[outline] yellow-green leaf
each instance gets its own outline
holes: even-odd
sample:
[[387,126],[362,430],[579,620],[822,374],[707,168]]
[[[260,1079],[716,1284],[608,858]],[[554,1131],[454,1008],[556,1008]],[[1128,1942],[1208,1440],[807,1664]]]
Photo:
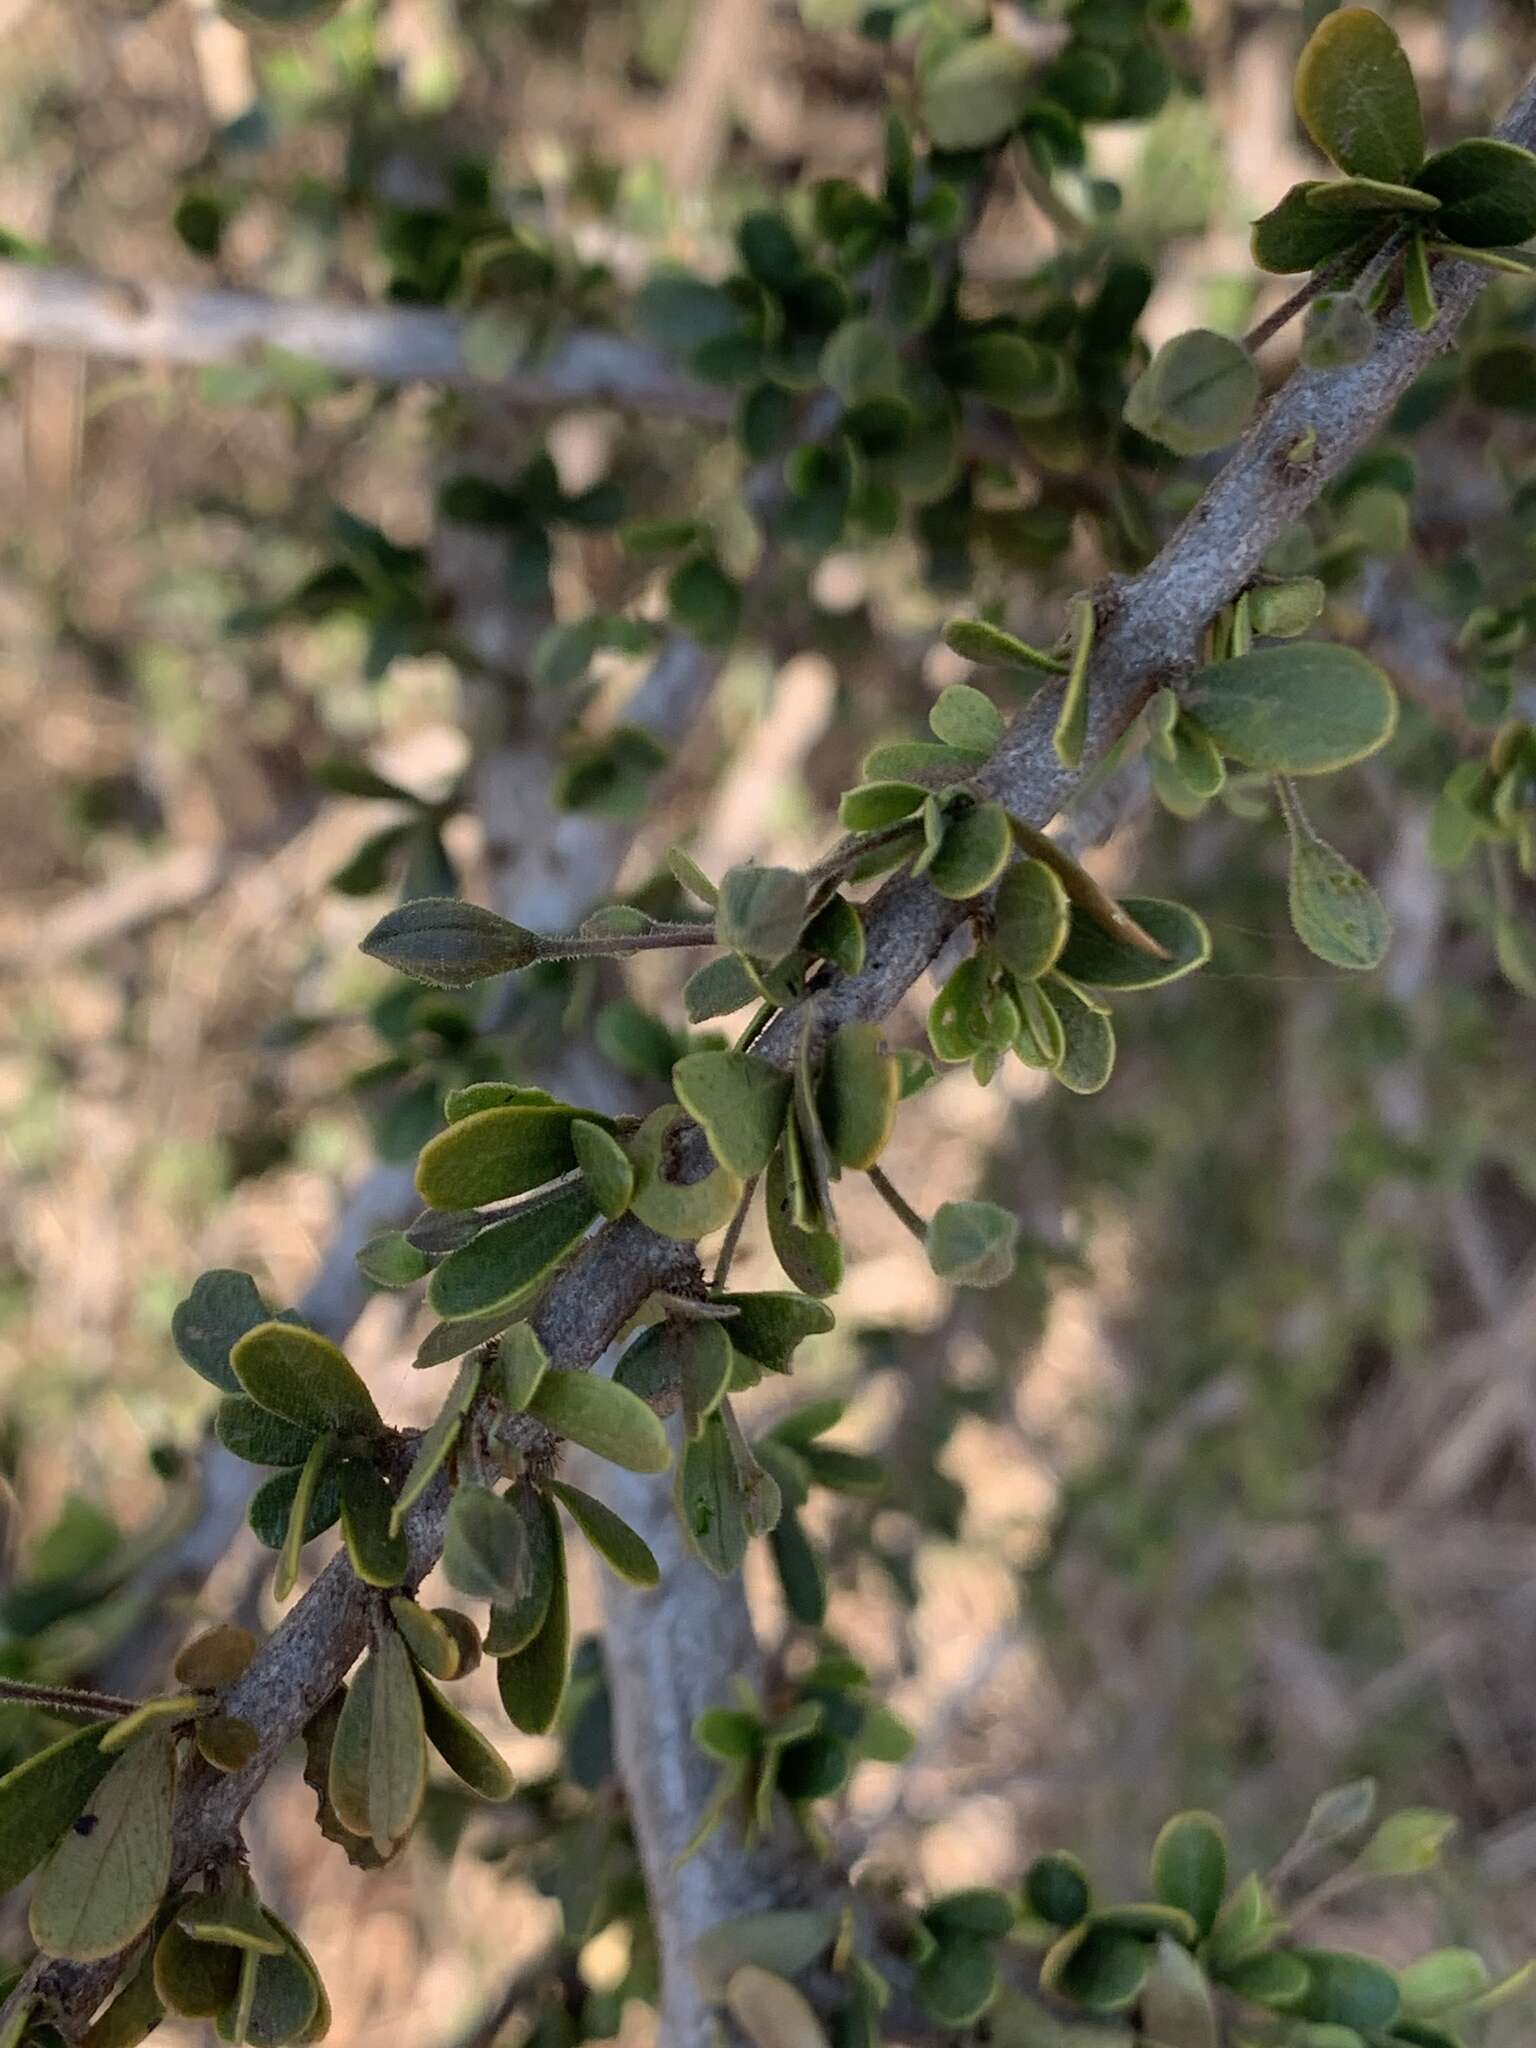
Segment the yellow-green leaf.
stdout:
[[244,1391],[262,1407],[296,1425],[314,1432],[375,1433],[381,1427],[379,1413],[363,1381],[336,1346],[313,1331],[285,1322],[269,1321],[250,1330],[231,1348],[231,1366]]
[[103,1722],[77,1729],[28,1758],[0,1778],[0,1894],[11,1890],[41,1861],[81,1811],[113,1766],[112,1757],[101,1755],[101,1743],[111,1724]]
[[652,1411],[626,1388],[590,1372],[553,1370],[543,1377],[528,1410],[556,1431],[602,1458],[635,1472],[652,1473],[666,1470],[672,1459],[664,1428]]
[[427,1738],[447,1766],[464,1783],[488,1801],[502,1801],[510,1797],[515,1787],[514,1775],[498,1751],[467,1717],[448,1701],[422,1670],[418,1670],[417,1677]]
[[423,1147],[416,1170],[416,1186],[424,1201],[440,1211],[467,1210],[530,1191],[575,1169],[577,1162],[571,1135],[576,1113],[565,1106],[523,1105],[486,1109],[453,1122]]
[[1273,773],[1299,775],[1329,773],[1368,756],[1387,743],[1396,727],[1397,706],[1393,689],[1381,670],[1353,649],[1326,642],[1297,642],[1261,648],[1202,669],[1193,679],[1185,698],[1199,722],[1225,753],[1249,767]]
[[34,1940],[48,1954],[85,1962],[114,1954],[150,1926],[169,1882],[176,1773],[174,1739],[167,1731],[158,1731],[141,1740],[115,1762],[52,1852],[37,1881],[30,1904],[29,1922]]
[[1343,172],[1400,184],[1411,181],[1424,159],[1423,118],[1411,68],[1397,35],[1386,20],[1371,8],[1345,7],[1325,17],[1306,44],[1297,68],[1295,91],[1297,111],[1315,143]]
[[744,1181],[764,1171],[783,1126],[790,1095],[789,1077],[747,1052],[705,1051],[687,1055],[673,1066],[672,1081],[678,1099],[703,1127],[717,1162]]
[[661,1571],[652,1550],[632,1527],[603,1502],[565,1482],[550,1481],[549,1491],[561,1502],[596,1551],[617,1574],[635,1585],[648,1588],[658,1585]]

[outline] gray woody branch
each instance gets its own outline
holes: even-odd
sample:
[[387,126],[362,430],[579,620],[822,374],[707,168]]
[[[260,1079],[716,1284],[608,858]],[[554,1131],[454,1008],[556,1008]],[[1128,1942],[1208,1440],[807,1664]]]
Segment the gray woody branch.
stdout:
[[274,347],[343,375],[464,390],[521,408],[546,410],[586,403],[723,424],[732,416],[731,394],[696,382],[644,344],[598,330],[566,334],[543,359],[496,377],[475,371],[465,360],[466,317],[447,311],[283,299],[224,290],[194,291],[101,278],[79,271],[0,262],[0,343],[83,352],[124,359],[207,366],[238,363]]
[[[1371,356],[1344,371],[1295,373],[1281,388],[1197,506],[1148,569],[1101,592],[1082,770],[1065,771],[1053,750],[1054,692],[1044,691],[1015,721],[979,781],[1015,813],[1042,828],[1054,817],[1157,687],[1188,675],[1205,622],[1250,582],[1268,549],[1379,430],[1416,376],[1451,342],[1485,279],[1476,266],[1448,261],[1435,271],[1442,312],[1429,334],[1419,334],[1401,305],[1383,317]],[[669,2048],[707,2048],[706,2020],[679,1981],[697,1936],[743,1909],[730,1895],[693,1881],[674,1859],[696,1824],[697,1772],[662,1772],[658,1736],[679,1740],[694,1700],[723,1698],[730,1673],[755,1656],[741,1584],[687,1571],[679,1592],[690,1608],[686,1629],[672,1626],[666,1585],[651,1597],[650,1626],[680,1654],[661,1658],[637,1646],[641,1625],[615,1613],[613,1674],[621,1752],[659,1777],[635,1816],[663,1944],[669,2014],[686,2015],[684,2032],[663,2021]],[[338,1557],[293,1610],[233,1691],[228,1708],[258,1726],[262,1749],[246,1772],[222,1779],[198,1763],[186,1773],[177,1810],[175,1869],[183,1877],[227,1844],[272,1763],[347,1672],[366,1642],[375,1600]],[[691,1248],[666,1242],[628,1217],[600,1232],[552,1287],[534,1325],[562,1369],[590,1369],[653,1290],[686,1287],[699,1271]],[[855,1016],[883,1019],[925,970],[966,912],[909,876],[885,884],[868,911],[868,964],[857,977],[834,977],[817,999],[822,1030]],[[89,1964],[38,1961],[14,1996],[43,1992],[67,2035],[76,2038],[131,1956]],[[427,1570],[440,1551],[447,1490],[439,1485],[407,1522],[414,1571]],[[750,1886],[754,1904],[805,1895],[808,1867],[781,1855]],[[798,1014],[782,1014],[755,1046],[763,1056],[788,1064],[799,1040]],[[1535,82],[1524,90],[1499,133],[1526,146],[1536,143]]]

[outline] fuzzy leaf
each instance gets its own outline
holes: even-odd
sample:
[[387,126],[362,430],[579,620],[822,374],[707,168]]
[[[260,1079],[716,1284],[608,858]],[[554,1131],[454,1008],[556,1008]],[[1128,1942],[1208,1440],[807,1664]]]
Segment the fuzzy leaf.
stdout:
[[625,1151],[616,1138],[598,1122],[578,1117],[571,1123],[570,1134],[572,1150],[600,1213],[610,1221],[626,1213],[632,1199],[635,1181],[634,1170]]
[[716,931],[719,944],[727,950],[773,961],[795,947],[806,913],[806,886],[804,876],[792,869],[746,865],[729,870],[721,881],[716,911]]
[[1425,144],[1422,114],[1412,72],[1397,36],[1383,16],[1366,7],[1345,7],[1324,18],[1304,48],[1296,73],[1295,94],[1298,113],[1316,145],[1344,172],[1397,183],[1410,182],[1423,161]]
[[707,1051],[687,1055],[672,1068],[672,1082],[678,1099],[703,1127],[718,1163],[743,1180],[764,1172],[781,1132],[789,1101],[789,1077],[751,1054],[731,1051]]
[[482,1798],[497,1802],[507,1800],[516,1788],[513,1774],[499,1752],[465,1715],[450,1703],[420,1668],[416,1674],[426,1737],[450,1770]]
[[1183,905],[1158,899],[1126,898],[1122,907],[1164,948],[1168,958],[1161,959],[1109,936],[1098,923],[1080,911],[1073,912],[1068,939],[1055,964],[1068,979],[1098,988],[1126,991],[1160,986],[1194,972],[1210,959],[1210,934],[1203,920]]
[[94,1790],[78,1819],[68,1826],[38,1877],[30,1902],[29,1923],[34,1940],[47,1954],[84,1962],[112,1955],[136,1938],[153,1920],[169,1882],[176,1775],[174,1737],[159,1731],[140,1740],[118,1758]]
[[1258,649],[1200,670],[1191,683],[1186,699],[1201,725],[1225,752],[1246,766],[1276,773],[1300,775],[1330,773],[1376,752],[1393,735],[1397,713],[1394,691],[1380,670],[1355,650],[1325,642],[1298,642]]
[[447,1321],[488,1317],[508,1310],[525,1299],[581,1241],[598,1212],[584,1184],[563,1191],[536,1208],[489,1227],[464,1248],[446,1258],[431,1277],[427,1297],[430,1307]]
[[112,1758],[100,1755],[100,1744],[110,1724],[100,1723],[77,1729],[29,1757],[0,1778],[0,1894],[12,1889],[44,1858],[82,1810],[113,1766]]
[[545,1375],[530,1402],[528,1411],[595,1455],[635,1472],[661,1472],[672,1463],[664,1428],[654,1414],[627,1388],[588,1372],[554,1370]]
[[1517,145],[1494,138],[1471,138],[1429,156],[1414,181],[1420,190],[1440,200],[1440,209],[1431,222],[1435,234],[1455,243],[1478,250],[1520,244],[1536,233],[1536,156]]
[[400,973],[433,986],[460,989],[501,974],[526,967],[544,956],[544,939],[486,909],[451,898],[425,897],[406,903],[383,916],[362,942],[361,950]]
[[527,1734],[544,1734],[554,1723],[564,1698],[569,1675],[570,1653],[569,1597],[563,1538],[556,1513],[550,1507],[549,1596],[539,1626],[522,1648],[498,1658],[497,1679],[501,1701],[514,1725]]
[[652,1588],[660,1582],[660,1568],[652,1551],[641,1536],[605,1503],[565,1482],[555,1480],[549,1483],[549,1491],[560,1501],[595,1550],[617,1575],[642,1588]]
[[1245,429],[1257,403],[1260,388],[1258,371],[1247,351],[1238,343],[1211,330],[1194,329],[1166,342],[1131,388],[1123,410],[1127,423],[1149,438],[1184,456],[1207,453],[1235,439]]
[[1019,123],[1036,89],[1034,61],[1021,45],[993,34],[965,41],[925,71],[919,82],[918,111],[935,147],[946,152],[985,149],[1003,138]]
[[238,1340],[230,1354],[233,1371],[242,1389],[260,1406],[303,1429],[315,1432],[376,1434],[383,1425],[365,1383],[336,1346],[314,1332],[292,1324],[272,1321],[258,1325]]
[[1008,1279],[1014,1270],[1019,1223],[1014,1213],[988,1201],[965,1200],[941,1203],[927,1229],[926,1251],[934,1273],[959,1285],[992,1287]]
[[424,1201],[436,1210],[466,1210],[531,1191],[574,1170],[576,1162],[571,1133],[576,1112],[563,1105],[490,1108],[453,1122],[423,1147],[416,1170],[416,1186]]

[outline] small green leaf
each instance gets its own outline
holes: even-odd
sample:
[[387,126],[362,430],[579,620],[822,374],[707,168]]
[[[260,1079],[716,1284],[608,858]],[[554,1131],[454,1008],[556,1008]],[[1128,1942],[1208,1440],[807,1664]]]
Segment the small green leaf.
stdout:
[[1423,233],[1417,233],[1410,241],[1404,255],[1404,296],[1416,329],[1421,333],[1427,333],[1434,326],[1439,310],[1431,273],[1428,241]]
[[81,1962],[113,1955],[141,1934],[154,1918],[170,1879],[176,1770],[174,1737],[161,1731],[144,1738],[118,1758],[93,1791],[78,1819],[67,1826],[36,1881],[28,1911],[32,1937],[45,1953]]
[[416,1171],[416,1186],[424,1201],[435,1209],[449,1212],[467,1210],[533,1190],[574,1170],[576,1162],[571,1133],[576,1112],[563,1105],[490,1108],[452,1122],[422,1149]]
[[1455,1817],[1435,1809],[1409,1808],[1388,1817],[1378,1827],[1358,1857],[1357,1866],[1366,1875],[1395,1878],[1421,1875],[1437,1866],[1443,1849],[1457,1829]]
[[514,1652],[497,1657],[498,1692],[511,1721],[526,1734],[544,1734],[554,1723],[564,1698],[569,1674],[570,1652],[569,1599],[563,1536],[554,1507],[543,1503],[548,1519],[548,1596],[540,1623],[525,1644]]
[[1411,2018],[1430,2017],[1470,2007],[1489,1987],[1490,1975],[1486,1964],[1477,1952],[1463,1948],[1448,1948],[1429,1952],[1398,1972],[1398,1980],[1403,2009]]
[[833,1909],[799,1908],[764,1909],[713,1925],[695,1941],[690,1958],[695,1977],[707,1999],[722,2000],[728,1980],[741,1965],[751,1962],[788,1978],[811,1966],[833,1943],[839,1931],[839,1916]]
[[703,1127],[715,1156],[722,1166],[745,1181],[763,1172],[777,1143],[789,1105],[790,1078],[747,1052],[709,1051],[686,1055],[672,1069],[673,1086],[679,1100]]
[[[272,1550],[282,1551],[293,1522],[302,1473],[298,1469],[287,1469],[276,1474],[255,1491],[248,1512],[248,1520],[259,1541]],[[311,1542],[335,1522],[339,1514],[339,1492],[333,1463],[326,1466],[308,1501],[307,1510],[299,1517],[303,1543]]]
[[1513,912],[1501,910],[1495,914],[1494,925],[1495,955],[1500,969],[1507,981],[1522,994],[1536,999],[1536,927]]
[[880,1027],[865,1020],[851,1020],[834,1033],[826,1046],[817,1091],[817,1113],[831,1153],[843,1166],[864,1171],[880,1157],[893,1128],[900,1079],[895,1061],[888,1055]]
[[1413,183],[1441,203],[1431,225],[1436,235],[1474,250],[1521,244],[1536,233],[1536,156],[1517,145],[1494,138],[1470,138],[1433,154],[1423,165]]
[[1316,370],[1336,370],[1365,360],[1375,343],[1377,328],[1370,312],[1351,292],[1321,293],[1306,310],[1300,353],[1306,367]]
[[929,714],[929,725],[936,739],[945,744],[988,755],[1002,739],[1005,729],[1003,717],[989,698],[970,685],[954,684],[945,688]]
[[700,1180],[686,1182],[672,1179],[670,1173],[673,1135],[685,1112],[671,1104],[651,1113],[629,1144],[636,1177],[632,1209],[641,1222],[662,1235],[682,1241],[694,1241],[725,1225],[734,1213],[742,1193],[741,1179],[722,1164]]
[[1071,920],[1069,900],[1059,876],[1044,862],[1030,858],[1016,863],[1002,876],[994,900],[990,947],[1004,966],[1019,981],[1035,981],[1053,966],[1067,941]]
[[690,1022],[699,1024],[736,1011],[758,999],[757,987],[740,959],[726,953],[697,970],[685,983],[683,993],[684,1006]]
[[1126,898],[1122,906],[1163,948],[1168,957],[1161,959],[1109,936],[1098,923],[1080,911],[1072,913],[1069,938],[1054,964],[1069,980],[1092,987],[1120,991],[1147,989],[1169,983],[1201,968],[1210,958],[1211,938],[1203,919],[1183,905],[1158,899]]
[[1054,674],[1066,674],[1068,664],[1056,656],[1033,647],[1001,628],[983,620],[955,620],[945,627],[944,640],[952,651],[979,665],[1012,667]]
[[423,897],[399,906],[379,920],[362,942],[361,950],[399,973],[433,986],[460,989],[501,974],[526,967],[544,956],[544,939],[483,908],[451,898]]
[[1253,630],[1258,635],[1279,638],[1291,638],[1305,631],[1321,615],[1326,599],[1326,588],[1319,578],[1307,576],[1254,587],[1248,593]]
[[923,1922],[941,1941],[957,1935],[983,1940],[1000,1940],[1012,1931],[1017,1917],[1014,1903],[1008,1894],[990,1887],[974,1887],[942,1896],[923,1912]]
[[1138,2006],[1139,2025],[1147,2041],[1159,2044],[1159,2048],[1218,2048],[1222,2038],[1209,1981],[1199,1963],[1181,1944],[1164,1934],[1157,1939],[1154,1963],[1142,1988]]
[[1063,1054],[1052,1070],[1061,1084],[1075,1094],[1088,1095],[1099,1092],[1111,1078],[1116,1052],[1115,1035],[1110,1017],[1087,1001],[1081,992],[1053,971],[1044,985],[1063,1032]]
[[173,1312],[171,1329],[175,1347],[187,1365],[225,1394],[238,1394],[241,1387],[230,1366],[231,1347],[253,1327],[269,1320],[269,1312],[248,1273],[217,1268],[199,1276],[188,1295]]
[[1057,1927],[1071,1928],[1084,1919],[1091,1907],[1092,1895],[1086,1871],[1080,1861],[1068,1851],[1053,1851],[1040,1856],[1030,1865],[1024,1879],[1024,1896],[1030,1911]]
[[461,1659],[457,1637],[435,1612],[422,1607],[412,1599],[397,1594],[389,1600],[390,1614],[415,1664],[429,1676],[447,1681],[460,1675]]
[[44,1858],[82,1810],[113,1766],[111,1758],[102,1756],[99,1748],[110,1724],[102,1723],[79,1728],[29,1757],[0,1778],[0,1894],[13,1889]]
[[1022,45],[993,34],[965,41],[921,74],[918,95],[918,113],[935,147],[946,152],[984,149],[999,141],[1019,124],[1036,90],[1034,60]]
[[234,1375],[245,1392],[262,1407],[301,1428],[316,1432],[376,1434],[382,1426],[378,1411],[362,1379],[335,1345],[312,1331],[285,1322],[271,1321],[256,1326],[238,1340],[230,1354]]
[[208,1945],[225,1946],[261,1954],[282,1954],[284,1943],[260,1908],[249,1880],[236,1875],[214,1891],[196,1896],[177,1913],[176,1925],[189,1939]]
[[515,1788],[514,1775],[496,1748],[439,1690],[419,1667],[416,1674],[426,1738],[452,1772],[482,1798],[498,1802],[510,1798]]
[[825,1225],[803,1230],[795,1223],[795,1208],[787,1164],[787,1142],[779,1146],[770,1162],[765,1183],[764,1204],[773,1251],[787,1277],[803,1293],[819,1300],[835,1293],[843,1280],[843,1253],[837,1231]]
[[1313,208],[1325,213],[1400,215],[1428,215],[1439,211],[1439,201],[1411,186],[1353,175],[1337,181],[1315,185],[1309,191],[1308,202]]
[[548,1490],[561,1502],[596,1551],[619,1576],[640,1587],[651,1588],[659,1584],[660,1568],[652,1551],[640,1535],[605,1503],[565,1482],[551,1480]]
[[918,2001],[943,2028],[971,2028],[996,2000],[1000,1984],[990,1948],[979,1939],[958,1935],[941,1941],[919,1966],[915,1977]]
[[505,1497],[522,1519],[528,1562],[527,1584],[523,1594],[510,1606],[493,1606],[484,1644],[486,1652],[494,1657],[512,1654],[528,1645],[542,1627],[553,1591],[556,1544],[562,1540],[557,1513],[544,1493],[525,1480],[512,1485]]
[[335,1729],[329,1769],[329,1797],[342,1824],[354,1833],[370,1837],[379,1853],[387,1856],[413,1827],[426,1786],[426,1745],[421,1704],[410,1656],[401,1637],[392,1628],[383,1632],[349,1685]]
[[392,1289],[408,1287],[424,1277],[431,1270],[431,1260],[411,1243],[402,1230],[388,1230],[376,1234],[357,1252],[357,1263],[363,1274],[377,1286]]
[[1198,671],[1185,697],[1200,724],[1225,752],[1248,767],[1295,775],[1328,773],[1366,757],[1385,745],[1395,729],[1397,710],[1393,688],[1379,669],[1353,649],[1322,642],[1301,642],[1258,649]]
[[1094,639],[1096,623],[1093,605],[1087,597],[1073,597],[1069,609],[1071,651],[1068,676],[1053,733],[1053,746],[1063,766],[1074,770],[1080,763],[1087,726],[1088,704],[1087,690],[1088,666]]
[[1277,275],[1312,270],[1353,247],[1371,230],[1372,223],[1346,213],[1327,213],[1311,203],[1317,193],[1325,187],[1312,181],[1292,187],[1276,207],[1253,223],[1250,248],[1257,267]]
[[1398,1984],[1392,1972],[1371,1958],[1342,1951],[1297,1950],[1309,1973],[1308,1991],[1295,2009],[1307,2020],[1373,2032],[1388,2029],[1399,2015],[1401,2002]]
[[314,1445],[314,1433],[276,1416],[243,1393],[226,1396],[215,1411],[214,1428],[219,1442],[234,1455],[253,1464],[278,1467],[302,1466]]
[[945,817],[940,841],[927,868],[928,878],[939,893],[953,900],[964,900],[985,892],[1003,871],[1012,852],[1012,830],[1003,806],[987,799],[955,810]]
[[529,1563],[523,1516],[509,1499],[482,1485],[462,1482],[455,1491],[447,1517],[442,1566],[451,1585],[468,1597],[511,1607],[527,1590]]
[[1375,969],[1385,956],[1392,937],[1391,920],[1377,892],[1359,871],[1314,831],[1292,796],[1282,796],[1290,835],[1289,902],[1291,921],[1300,940],[1317,957],[1339,967],[1360,971]]
[[720,648],[729,645],[739,627],[743,606],[743,590],[709,553],[699,551],[684,559],[671,574],[667,586],[668,610],[677,624],[705,647]]
[[235,1682],[249,1666],[258,1648],[257,1638],[247,1629],[233,1623],[220,1623],[202,1632],[179,1650],[173,1665],[173,1674],[178,1683],[198,1690],[219,1691]]
[[1062,1935],[1047,1953],[1040,1966],[1041,1988],[1094,2012],[1119,2012],[1131,2005],[1138,1996],[1150,1968],[1152,1952],[1146,1942],[1124,1931],[1084,1921]]
[[850,832],[874,831],[896,822],[920,809],[928,793],[923,785],[899,781],[863,783],[842,795],[839,806],[839,822]]
[[1157,1898],[1190,1914],[1201,1934],[1209,1933],[1222,1902],[1227,1882],[1227,1844],[1222,1824],[1211,1814],[1197,1811],[1175,1815],[1161,1830],[1153,1850],[1151,1868],[1153,1888]]
[[368,1459],[347,1459],[338,1468],[342,1536],[353,1572],[364,1583],[379,1587],[397,1586],[409,1571],[409,1548],[393,1519],[395,1503],[378,1469]]
[[730,869],[722,879],[716,911],[716,933],[720,946],[730,951],[774,961],[794,948],[807,915],[806,878],[795,869],[746,865]]
[[426,1295],[432,1311],[450,1322],[469,1317],[486,1318],[522,1303],[581,1241],[598,1213],[584,1183],[566,1190],[534,1208],[493,1225],[460,1250],[451,1254],[435,1269]]
[[295,1486],[272,1583],[274,1598],[280,1602],[287,1599],[297,1582],[302,1548],[311,1539],[311,1526],[316,1513],[323,1480],[329,1479],[340,1512],[339,1475],[333,1464],[336,1441],[333,1435],[316,1437],[304,1465],[295,1476]]
[[748,1449],[727,1406],[708,1418],[699,1437],[686,1444],[680,1463],[677,1484],[677,1510],[688,1541],[715,1574],[726,1578],[739,1568],[752,1536],[767,1533],[777,1522],[781,1504],[778,1486]]
[[993,1287],[1009,1279],[1014,1269],[1019,1225],[1017,1215],[990,1201],[964,1200],[941,1203],[927,1229],[926,1248],[931,1268],[940,1277],[959,1285]]
[[662,1423],[633,1393],[612,1381],[579,1370],[551,1370],[540,1383],[527,1410],[561,1434],[596,1455],[629,1470],[645,1473],[664,1471],[672,1461]]
[[1183,456],[1210,452],[1236,438],[1244,430],[1257,404],[1260,387],[1258,371],[1247,351],[1238,343],[1211,330],[1194,329],[1166,342],[1130,389],[1123,412],[1129,426]]
[[725,2005],[732,2019],[751,2048],[830,2048],[828,2037],[811,2005],[800,1991],[784,1977],[753,1963],[746,1963],[734,1970],[725,1989]]
[[1332,1789],[1319,1796],[1312,1807],[1301,1839],[1314,1846],[1328,1846],[1366,1825],[1374,1813],[1377,1795],[1376,1780],[1364,1778]]
[[985,763],[985,756],[970,750],[956,748],[936,742],[898,740],[877,745],[868,751],[861,762],[861,773],[869,781],[904,781],[922,779],[926,782],[952,782],[969,777]]
[[235,1949],[195,1940],[173,1921],[161,1934],[154,1950],[153,1969],[156,1990],[164,2007],[181,2017],[212,2019],[230,2003],[237,1990],[241,1958]]
[[477,1355],[464,1359],[444,1406],[418,1442],[413,1460],[390,1514],[389,1531],[397,1536],[411,1507],[420,1499],[455,1447],[466,1416],[478,1393],[482,1363]]
[[1425,156],[1423,119],[1411,68],[1395,32],[1383,17],[1366,7],[1345,7],[1325,17],[1309,39],[1298,64],[1295,86],[1296,109],[1316,145],[1344,172],[1401,184],[1413,179]]
[[195,1725],[194,1740],[199,1755],[215,1769],[230,1774],[241,1772],[254,1760],[261,1746],[261,1737],[255,1726],[241,1717],[212,1712],[200,1718]]
[[1308,1969],[1299,1958],[1283,1950],[1248,1956],[1230,1965],[1223,1965],[1218,1959],[1208,1958],[1211,1968],[1226,1988],[1240,1998],[1284,2011],[1293,2008],[1305,1997],[1310,1980]]
[[835,1326],[834,1313],[820,1302],[796,1293],[767,1291],[748,1293],[726,1293],[717,1297],[719,1304],[737,1310],[725,1327],[734,1349],[771,1371],[788,1373],[797,1346],[809,1336],[825,1334]]
[[185,1722],[198,1716],[208,1704],[198,1693],[182,1693],[154,1698],[143,1702],[134,1710],[113,1723],[102,1738],[101,1755],[115,1755],[142,1736],[146,1730],[163,1723]]
[[573,1152],[600,1213],[610,1221],[626,1213],[633,1195],[635,1179],[633,1167],[618,1140],[600,1124],[578,1117],[571,1123],[570,1136]]
[[505,1408],[514,1412],[526,1409],[549,1367],[547,1352],[531,1324],[524,1321],[513,1326],[498,1342],[494,1359],[490,1364],[485,1384],[489,1393]]

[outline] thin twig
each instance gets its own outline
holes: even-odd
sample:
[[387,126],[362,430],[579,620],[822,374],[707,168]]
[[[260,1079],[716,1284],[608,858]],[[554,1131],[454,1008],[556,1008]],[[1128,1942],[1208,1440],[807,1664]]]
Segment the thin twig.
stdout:
[[101,1718],[119,1718],[137,1711],[142,1702],[115,1694],[0,1677],[0,1700],[31,1705],[53,1712]]
[[919,1243],[926,1244],[928,1225],[918,1212],[910,1205],[878,1165],[866,1169],[867,1177],[886,1204]]
[[758,1175],[753,1175],[747,1181],[720,1248],[710,1284],[712,1292],[724,1287],[739,1244],[758,1183]]

